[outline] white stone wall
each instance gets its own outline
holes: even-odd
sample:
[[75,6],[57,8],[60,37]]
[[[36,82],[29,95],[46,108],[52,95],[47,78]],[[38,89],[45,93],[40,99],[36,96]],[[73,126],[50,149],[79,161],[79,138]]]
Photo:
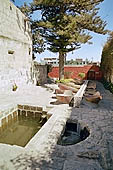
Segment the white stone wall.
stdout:
[[28,21],[26,21],[26,18],[16,6],[9,0],[0,0],[0,86],[1,90],[5,89],[11,89],[14,83],[16,83],[18,87],[29,82],[31,78],[32,62],[32,44],[31,31],[30,26]]
[[40,65],[36,62],[34,60],[33,67],[33,83],[36,85],[40,84],[38,85],[43,84],[47,82],[47,65]]

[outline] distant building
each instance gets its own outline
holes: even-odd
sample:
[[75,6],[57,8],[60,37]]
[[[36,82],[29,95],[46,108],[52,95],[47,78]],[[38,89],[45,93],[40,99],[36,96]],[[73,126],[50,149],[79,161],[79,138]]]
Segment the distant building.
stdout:
[[81,65],[85,64],[83,60],[84,59],[78,58],[77,57],[75,61],[77,65]]
[[84,60],[81,58],[76,58],[75,60],[71,59],[72,60],[68,60],[66,61],[66,65],[85,65],[89,64],[89,63],[88,59]]
[[58,65],[59,63],[59,59],[57,58],[43,58],[45,59],[41,60],[41,64],[45,64]]
[[100,62],[98,61],[96,62],[92,62],[88,63],[96,66],[100,66]]

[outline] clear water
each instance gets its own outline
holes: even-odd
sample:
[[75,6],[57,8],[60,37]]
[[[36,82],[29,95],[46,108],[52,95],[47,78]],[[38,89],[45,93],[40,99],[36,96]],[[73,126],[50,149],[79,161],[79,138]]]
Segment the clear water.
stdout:
[[45,122],[44,120],[43,122],[43,118],[42,120],[40,114],[39,117],[33,117],[19,116],[12,120],[10,123],[6,124],[5,128],[1,130],[0,137],[0,143],[3,143],[12,145],[16,145],[24,147],[37,132],[38,132]]

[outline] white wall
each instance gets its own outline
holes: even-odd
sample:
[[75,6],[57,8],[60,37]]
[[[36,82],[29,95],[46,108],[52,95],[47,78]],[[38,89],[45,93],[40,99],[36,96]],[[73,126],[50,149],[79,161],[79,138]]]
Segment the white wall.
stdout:
[[[32,42],[30,26],[28,21],[25,22],[25,17],[18,8],[16,8],[14,4],[8,0],[0,0],[0,86],[2,89],[6,88],[10,89],[14,83],[14,82],[18,85],[23,85],[21,84],[26,83],[31,79],[30,75],[32,64]],[[25,27],[26,24],[26,29]]]

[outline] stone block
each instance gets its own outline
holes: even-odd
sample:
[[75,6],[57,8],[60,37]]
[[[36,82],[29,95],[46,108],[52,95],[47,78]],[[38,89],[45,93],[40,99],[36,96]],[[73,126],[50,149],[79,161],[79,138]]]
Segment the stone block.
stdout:
[[47,120],[53,115],[51,114],[47,114]]
[[30,110],[31,108],[31,106],[26,105],[22,106],[25,108],[22,109],[26,110]]
[[14,113],[13,111],[13,116],[14,118],[17,117],[17,111],[15,111]]
[[39,112],[42,114],[47,114],[47,111],[41,111],[43,112]]
[[41,119],[41,115],[40,112],[35,112],[35,116],[38,121],[42,120]]
[[3,126],[4,125],[6,124],[6,118],[3,118],[1,121]]
[[12,115],[10,115],[12,114],[8,115],[8,122],[12,121]]
[[40,115],[41,117],[42,113],[43,112],[38,111],[36,113],[35,111],[35,116],[36,116]]
[[34,117],[35,113],[32,111],[27,111],[27,116],[30,117]]
[[65,85],[61,83],[59,83],[58,86],[61,90],[70,90],[74,93],[77,93],[78,91],[78,89]]
[[22,115],[25,116],[26,116],[26,111],[24,110],[22,110]]
[[44,109],[41,107],[37,107],[36,110],[38,111],[42,111]]
[[35,111],[37,110],[37,108],[33,106],[30,106],[30,110]]
[[23,109],[23,105],[18,105],[18,109]]
[[64,92],[64,90],[59,89],[55,89],[55,94],[63,94]]
[[6,118],[3,118],[1,121],[2,126],[2,130],[4,130],[7,126],[7,122]]
[[11,124],[13,119],[11,114],[9,115],[8,116],[8,125],[10,125]]
[[57,100],[61,103],[65,104],[69,104],[73,97],[74,96],[61,95],[60,94],[56,96]]

